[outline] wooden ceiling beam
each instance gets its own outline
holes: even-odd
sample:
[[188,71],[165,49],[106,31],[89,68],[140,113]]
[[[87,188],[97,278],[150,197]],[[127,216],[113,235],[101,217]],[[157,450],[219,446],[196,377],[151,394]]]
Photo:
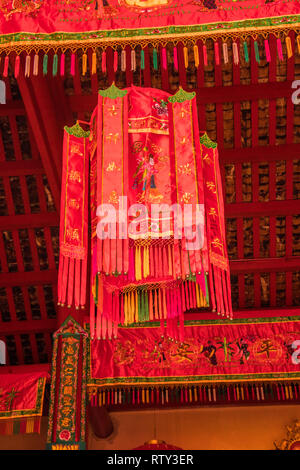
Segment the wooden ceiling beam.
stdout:
[[291,272],[300,270],[300,256],[295,256],[291,257],[264,258],[250,259],[246,259],[230,260],[230,270],[231,274],[250,273],[259,273],[282,272]]
[[6,231],[9,230],[29,228],[54,227],[59,225],[59,215],[55,212],[48,212],[42,213],[23,215],[9,216],[0,216],[0,230]]
[[20,321],[0,322],[0,335],[2,336],[24,334],[31,334],[51,332],[55,331],[57,324],[56,319],[50,319],[34,320],[29,320]]
[[62,142],[62,131],[57,124],[56,115],[60,111],[55,109],[47,88],[41,77],[31,77],[29,81],[24,75],[24,71],[20,71],[18,82],[19,87],[23,100],[27,115],[36,143],[49,183],[53,196],[56,208],[59,213],[60,206],[61,165]]
[[5,161],[1,161],[0,172],[0,176],[10,177],[11,176],[20,176],[29,175],[46,174],[42,162],[39,160],[35,160],[31,160]]
[[57,280],[57,271],[54,269],[50,270],[38,271],[18,272],[0,273],[0,286],[2,287],[27,286],[32,285],[34,286],[48,284],[56,284]]
[[257,162],[257,163],[268,162],[272,162],[277,161],[284,160],[288,161],[300,158],[300,144],[293,144],[271,145],[265,146],[261,146],[247,147],[241,148],[219,149],[220,162],[224,164],[229,163]]
[[225,214],[226,218],[246,218],[267,216],[271,216],[275,217],[291,215],[292,216],[300,213],[300,205],[299,200],[294,199],[290,200],[276,200],[265,202],[246,202],[225,204]]

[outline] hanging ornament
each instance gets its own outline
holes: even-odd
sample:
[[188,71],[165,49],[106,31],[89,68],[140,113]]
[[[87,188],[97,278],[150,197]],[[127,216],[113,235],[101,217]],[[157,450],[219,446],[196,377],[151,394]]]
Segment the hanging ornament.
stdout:
[[167,68],[167,58],[166,49],[167,48],[163,47],[161,53],[162,51],[162,65],[164,70],[168,69]]
[[297,41],[297,45],[299,55],[300,53],[300,35],[298,35],[296,39]]
[[9,60],[9,56],[6,56],[4,62],[4,64],[3,77],[7,77],[8,75]]
[[153,66],[154,70],[158,70],[158,57],[157,50],[155,47],[153,50]]
[[97,73],[97,55],[96,51],[93,51],[92,56],[92,65],[91,74],[93,75]]
[[277,46],[278,56],[280,61],[283,61],[283,55],[282,46],[281,39],[279,38],[277,38]]
[[87,71],[87,55],[85,51],[82,57],[82,75],[85,76]]
[[20,66],[20,57],[18,54],[15,59],[15,63],[14,74],[15,78],[18,78],[19,74]]
[[183,49],[184,59],[184,63],[186,70],[188,67],[188,49],[185,45]]
[[106,51],[103,51],[102,54],[101,62],[102,72],[105,73],[106,73]]
[[198,68],[199,66],[199,52],[198,45],[195,44],[193,48],[194,54],[195,67]]
[[260,63],[259,49],[258,46],[257,41],[254,41],[255,59],[256,58],[257,63]]
[[174,46],[173,51],[174,67],[175,70],[178,71],[178,53],[177,48],[178,47]]
[[264,42],[266,57],[267,62],[270,62],[271,60],[271,56],[270,49],[268,41],[268,39],[265,39]]
[[239,59],[238,46],[236,42],[233,42],[232,44],[233,56],[233,60],[235,65],[238,65],[239,63]]
[[121,71],[124,72],[126,71],[126,52],[124,48],[121,52]]
[[245,40],[243,43],[244,52],[245,62],[248,63],[249,61],[249,55],[247,43]]
[[38,75],[39,67],[39,55],[36,53],[34,57],[33,66],[33,75],[36,76]]
[[55,76],[57,75],[58,67],[58,56],[55,52],[55,56],[54,54],[53,58],[52,71],[52,75]]
[[135,72],[136,70],[136,54],[135,49],[132,49],[131,52],[131,71]]
[[223,52],[224,65],[225,64],[229,63],[228,62],[228,46],[226,42],[223,42],[222,46]]
[[63,53],[61,54],[60,63],[60,76],[64,76],[65,72],[65,54]]
[[203,44],[203,56],[204,66],[207,66],[208,64],[207,53],[207,49],[205,44]]
[[73,52],[71,55],[71,59],[70,72],[72,76],[75,76],[75,55]]
[[141,70],[144,70],[145,68],[145,56],[144,51],[145,50],[141,49]]
[[118,69],[118,52],[116,49],[114,52],[114,58],[113,69],[115,73]]
[[218,65],[220,64],[220,58],[219,49],[219,45],[217,41],[215,43],[214,41],[214,46],[215,60],[215,64]]
[[286,45],[287,55],[288,59],[292,57],[293,53],[292,48],[291,40],[289,36],[288,35],[285,39]]

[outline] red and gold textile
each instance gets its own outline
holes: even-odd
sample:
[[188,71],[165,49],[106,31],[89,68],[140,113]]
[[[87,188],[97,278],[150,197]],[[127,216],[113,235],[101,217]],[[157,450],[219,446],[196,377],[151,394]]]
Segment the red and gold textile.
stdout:
[[58,303],[62,305],[66,304],[70,306],[74,301],[76,308],[85,307],[86,297],[86,290],[88,231],[88,180],[89,170],[88,147],[88,140],[89,132],[84,132],[78,123],[71,128],[65,127],[64,133],[63,154],[63,167],[61,201],[60,236],[60,251],[58,285]]
[[18,434],[39,432],[40,428],[40,420],[43,410],[44,393],[46,381],[49,375],[47,372],[33,372],[27,373],[0,374],[0,434]]
[[50,396],[49,421],[47,439],[47,448],[51,450],[79,450],[85,448],[86,416],[86,391],[87,369],[87,350],[88,334],[69,316],[60,328],[54,335],[54,340],[52,364],[51,392]]

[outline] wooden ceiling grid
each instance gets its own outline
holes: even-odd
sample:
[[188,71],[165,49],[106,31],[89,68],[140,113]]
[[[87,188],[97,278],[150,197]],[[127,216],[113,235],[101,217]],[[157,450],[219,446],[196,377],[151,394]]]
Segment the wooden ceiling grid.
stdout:
[[[184,89],[196,91],[201,131],[206,129],[211,138],[218,141],[224,189],[225,209],[234,306],[240,315],[244,310],[249,316],[257,310],[262,315],[276,311],[287,315],[300,304],[300,111],[291,101],[292,81],[300,77],[300,57],[295,52],[295,36],[291,33],[293,56],[281,62],[273,60],[268,64],[263,56],[263,44],[259,41],[260,63],[256,61],[253,40],[248,40],[248,46],[251,51],[249,64],[241,57],[239,64],[234,64],[230,54],[228,64],[214,65],[213,43],[207,40],[208,66],[195,69],[191,53],[188,69],[181,65],[177,73],[172,63],[172,49],[168,47],[168,69],[153,70],[151,47],[145,49],[145,69],[130,70],[130,47],[126,48],[126,72],[113,71],[113,49],[107,49],[107,74],[103,74],[99,65],[97,74],[91,76],[91,50],[88,55],[88,70],[85,76],[81,76],[81,59],[76,61],[76,76],[56,77],[19,77],[17,85],[10,75],[8,103],[0,109],[0,122],[2,133],[0,141],[0,176],[2,180],[0,187],[0,228],[2,232],[0,239],[0,288],[5,290],[5,296],[1,294],[2,312],[0,331],[10,342],[10,363],[15,364],[45,362],[50,359],[51,343],[50,334],[58,326],[54,317],[55,286],[57,274],[59,202],[62,128],[64,124],[71,125],[75,119],[88,120],[97,102],[97,90],[108,86],[114,81],[119,88],[132,85],[161,88],[173,94],[180,84]],[[20,130],[17,125],[18,115],[27,123],[31,155],[20,141],[21,132],[25,135],[24,126]],[[276,38],[270,41],[271,56],[276,57]],[[14,155],[13,160],[7,142],[7,134],[11,134]],[[178,43],[179,63],[183,64],[183,45]],[[45,286],[51,288],[47,303],[45,299]],[[28,241],[19,235],[22,230],[28,232]],[[12,178],[16,181],[14,195],[11,190]],[[35,292],[37,306],[32,306]],[[23,296],[23,311],[19,300]],[[137,65],[140,52],[137,48]]]

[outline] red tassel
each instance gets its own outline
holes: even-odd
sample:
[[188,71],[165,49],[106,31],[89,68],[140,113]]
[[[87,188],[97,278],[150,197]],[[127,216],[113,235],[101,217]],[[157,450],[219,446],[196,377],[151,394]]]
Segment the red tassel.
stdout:
[[106,53],[104,50],[102,53],[102,58],[101,62],[102,66],[102,72],[105,73],[106,73]]
[[163,69],[165,69],[166,71],[167,67],[167,60],[166,49],[164,46],[162,49],[162,61]]
[[174,46],[173,51],[174,64],[174,68],[177,72],[178,70],[178,55],[177,48],[178,47]]
[[83,258],[85,259],[81,260],[81,275],[80,290],[81,288],[80,295],[80,304],[83,309],[86,303],[86,294],[87,290],[86,286],[87,272],[87,258]]
[[74,294],[75,304],[75,308],[78,309],[80,304],[80,286],[81,264],[81,260],[77,259],[75,261],[75,290]]
[[62,254],[60,254],[59,259],[59,263],[58,280],[57,289],[58,299],[58,303],[59,305],[62,301],[62,288],[63,270],[63,264],[64,258]]
[[[4,62],[4,64],[3,77],[7,77],[8,75],[9,60],[9,56],[6,56]],[[27,57],[26,58],[27,60]]]
[[216,65],[219,65],[220,63],[220,62],[219,45],[217,41],[214,44],[215,60]]
[[72,76],[75,76],[75,54],[73,53],[72,52],[71,57],[70,72]]
[[20,57],[21,56],[17,55],[15,61],[15,67],[14,72],[15,78],[18,78],[19,74],[20,66]]
[[207,49],[205,43],[203,46],[203,55],[204,65],[206,66],[208,65],[207,56]]
[[69,264],[69,258],[65,257],[64,256],[63,268],[62,287],[62,293],[61,304],[63,307],[66,301],[67,285],[68,276]]
[[60,65],[60,75],[63,76],[64,76],[65,72],[65,54],[63,53],[61,54]]
[[114,71],[115,73],[118,69],[118,51],[114,51]]

